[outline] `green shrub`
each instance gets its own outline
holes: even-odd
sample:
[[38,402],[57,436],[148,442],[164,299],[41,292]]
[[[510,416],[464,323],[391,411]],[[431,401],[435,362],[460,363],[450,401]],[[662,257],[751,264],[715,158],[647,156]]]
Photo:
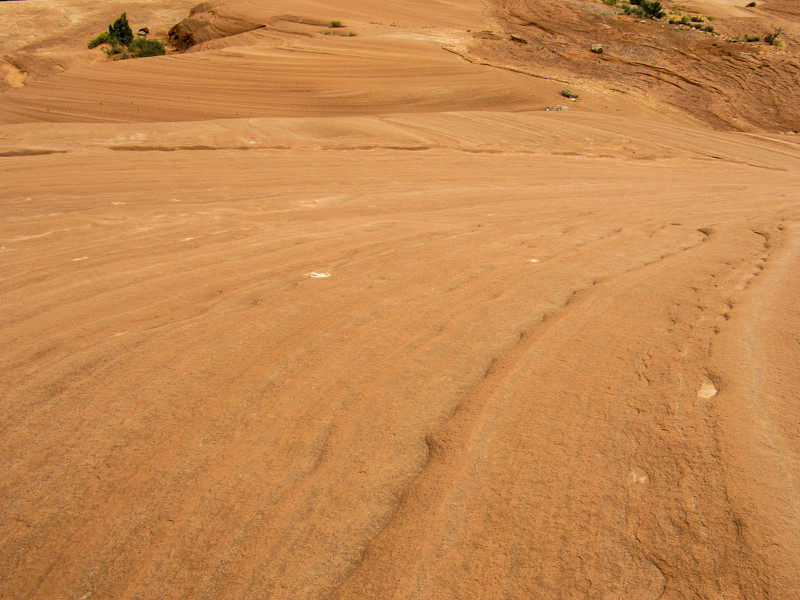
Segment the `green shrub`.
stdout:
[[683,25],[688,25],[690,21],[688,16],[685,15],[681,17],[680,23]]
[[126,12],[122,15],[108,27],[108,32],[103,32],[87,44],[90,49],[102,44],[110,44],[105,50],[107,56],[122,59],[143,57],[165,55],[164,45],[156,40],[151,40],[144,37],[134,39],[132,30],[127,20]]
[[745,39],[746,42],[759,42],[761,38],[758,35],[754,34],[746,34]]
[[714,32],[714,27],[710,25],[706,25],[708,26],[703,27],[703,30],[707,32],[712,33]]
[[745,6],[748,7],[756,7],[757,5],[755,1],[752,1]]
[[125,48],[115,41],[112,41],[109,48],[105,49],[106,55],[110,57],[113,56],[123,54]]
[[109,42],[109,36],[108,32],[102,32],[95,38],[90,41],[87,45],[89,49],[92,49],[99,45]]
[[703,17],[699,16],[693,16],[690,18],[691,22],[697,23],[701,23],[704,22],[704,21]]
[[657,1],[643,0],[630,0],[630,4],[623,4],[622,7],[626,15],[633,14],[642,17],[647,17],[653,19],[660,19],[667,15],[662,9],[661,2]]
[[357,35],[356,32],[352,31],[351,30],[348,34],[348,37],[355,37]]
[[660,19],[667,15],[662,9],[661,2],[657,1],[641,0],[641,7],[645,15],[646,16],[652,19]]
[[128,47],[129,56],[134,58],[165,55],[165,50],[164,46],[160,41],[144,38],[137,38],[130,43]]
[[330,27],[335,28],[340,28],[344,26],[340,20],[333,20],[331,21],[330,22]]
[[643,9],[639,6],[627,4],[623,4],[622,7],[626,15],[634,15],[643,17],[644,13]]
[[110,40],[115,40],[126,46],[130,44],[133,40],[133,32],[127,20],[126,13],[124,13],[111,25],[109,25],[108,36]]
[[781,33],[782,29],[783,28],[779,28],[778,30],[772,33],[768,34],[764,38],[764,42],[771,45],[779,46],[780,41],[778,38]]

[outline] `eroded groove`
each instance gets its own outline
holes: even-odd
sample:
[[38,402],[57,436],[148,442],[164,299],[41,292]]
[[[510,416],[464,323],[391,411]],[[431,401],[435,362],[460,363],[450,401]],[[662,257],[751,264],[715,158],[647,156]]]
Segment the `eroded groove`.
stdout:
[[[667,417],[679,435],[674,441],[662,430],[659,435],[666,447],[654,449],[652,455],[668,452],[676,457],[674,487],[685,489],[692,498],[705,498],[702,504],[695,500],[692,506],[685,505],[679,514],[683,515],[681,528],[700,545],[711,517],[702,515],[717,510],[739,531],[741,519],[738,505],[731,500],[725,478],[730,477],[719,446],[726,438],[725,432],[720,431],[719,418],[714,407],[719,397],[727,392],[725,382],[708,364],[708,355],[714,339],[727,325],[728,313],[735,310],[735,303],[730,300],[742,290],[742,277],[749,282],[753,277],[753,266],[769,258],[769,238],[763,236],[757,247],[747,252],[749,257],[734,264],[725,256],[718,271],[707,276],[713,284],[692,288],[693,293],[708,297],[694,305],[685,318],[672,318],[669,339],[679,340],[683,329],[689,333],[680,343],[684,348],[673,360],[685,371],[697,373],[703,383],[697,391],[697,400],[690,400],[691,389],[686,387],[689,382],[681,374],[678,389],[678,402],[667,410]],[[667,582],[665,590],[686,594],[690,591],[685,585],[685,568],[674,562],[678,555],[669,561],[660,546],[642,540],[636,520],[630,524],[639,548],[664,574]],[[644,426],[649,417],[640,408],[637,413],[636,437],[640,448],[653,444],[652,426]],[[730,542],[739,556],[753,558],[759,555],[754,547],[738,534]],[[655,372],[647,379],[658,386],[665,384],[663,375],[659,375],[653,364],[647,368]],[[743,582],[759,580],[755,571],[734,574]],[[752,597],[768,598],[767,588],[763,588]],[[716,563],[709,564],[715,571],[714,581],[719,581]],[[668,507],[661,499],[654,498],[650,502]],[[722,590],[726,584],[718,584],[717,589]],[[718,307],[710,315],[710,307]]]
[[[571,291],[560,305],[544,313],[535,325],[520,332],[514,344],[492,359],[484,370],[483,375],[474,385],[456,404],[453,410],[433,432],[425,435],[424,442],[427,450],[425,460],[400,494],[397,503],[373,538],[367,542],[359,558],[352,566],[349,574],[329,593],[328,598],[348,597],[355,590],[360,589],[364,582],[352,585],[350,593],[342,590],[351,583],[371,552],[370,548],[397,524],[399,515],[413,504],[420,504],[422,498],[430,498],[429,494],[418,490],[425,478],[430,476],[433,469],[447,467],[448,471],[465,456],[467,439],[475,431],[470,429],[457,435],[453,431],[456,421],[467,419],[475,428],[489,420],[485,414],[487,404],[496,398],[522,368],[533,360],[530,356],[541,354],[536,349],[541,337],[558,328],[560,323],[570,321],[570,315],[592,301],[593,290],[599,285],[606,289],[631,276],[697,248],[713,235],[713,229],[703,230],[704,237],[695,244],[664,255],[660,258],[603,278],[591,281],[584,287]],[[412,539],[400,534],[406,544]],[[429,514],[435,508],[427,508],[422,513]]]

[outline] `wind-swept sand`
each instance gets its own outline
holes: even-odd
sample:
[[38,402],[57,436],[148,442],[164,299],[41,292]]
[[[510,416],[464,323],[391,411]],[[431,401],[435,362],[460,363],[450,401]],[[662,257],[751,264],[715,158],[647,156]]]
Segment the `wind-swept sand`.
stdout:
[[[559,67],[520,59],[502,23],[505,8],[474,3],[353,3],[344,9],[321,2],[263,8],[258,2],[217,4],[219,17],[264,21],[264,28],[194,46],[185,54],[107,64],[76,43],[64,73],[32,70],[24,85],[0,95],[0,598],[368,598],[729,599],[790,600],[800,595],[800,405],[800,141],[789,121],[745,121],[750,133],[715,130],[661,88],[646,98],[603,79],[560,80]],[[338,17],[358,36],[327,36],[321,24]],[[582,93],[574,104],[558,94],[567,85]],[[501,62],[484,44],[508,44]],[[29,48],[10,54],[13,63],[37,52]],[[548,105],[569,105],[570,112],[544,112]],[[492,29],[501,40],[471,35]]]

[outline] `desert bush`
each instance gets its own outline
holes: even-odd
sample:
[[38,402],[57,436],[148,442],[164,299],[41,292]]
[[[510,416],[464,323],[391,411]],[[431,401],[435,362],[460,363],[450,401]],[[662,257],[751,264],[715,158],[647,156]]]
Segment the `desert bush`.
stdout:
[[111,42],[111,43],[109,48],[105,49],[106,55],[110,57],[113,56],[124,54],[125,48],[115,41]]
[[745,6],[748,7],[756,7],[757,5],[755,1],[752,1]]
[[87,48],[92,49],[99,45],[109,42],[109,36],[108,32],[103,32],[89,42],[88,41]]
[[714,32],[714,27],[710,25],[708,25],[703,27],[703,30],[707,32],[712,33]]
[[768,34],[764,37],[764,42],[768,44],[778,46],[779,39],[778,38],[781,33],[782,29],[783,28],[779,28],[779,29],[772,33]]
[[165,55],[165,50],[164,46],[160,41],[144,38],[138,38],[131,42],[128,47],[128,53],[130,57],[134,58]]
[[[128,22],[126,13],[122,13],[120,17],[108,26],[108,31],[102,33],[88,43],[90,49],[102,44],[110,45],[105,50],[106,56],[122,59],[164,55],[166,50],[161,42],[141,37],[134,39],[133,32]],[[144,36],[148,32],[147,28],[141,28],[140,33],[144,32]]]
[[628,4],[622,4],[622,8],[626,15],[634,15],[644,17],[644,12],[641,6],[634,5]]
[[681,19],[680,22],[682,25],[688,25],[690,22],[690,20],[688,16],[684,15]]
[[641,6],[644,11],[646,16],[653,19],[660,19],[666,16],[666,12],[663,11],[661,2],[655,1],[641,0]]
[[646,17],[653,19],[660,19],[667,15],[662,9],[661,2],[657,1],[643,0],[631,0],[629,4],[623,4],[622,7],[625,13],[629,15],[633,14],[637,16]]
[[699,16],[693,16],[691,17],[690,18],[691,22],[697,23],[701,23],[705,21],[704,20],[703,17]]
[[331,21],[330,22],[330,27],[335,28],[340,28],[344,26],[340,20],[333,20]]
[[745,39],[746,42],[759,42],[761,38],[758,35],[754,34],[746,34]]

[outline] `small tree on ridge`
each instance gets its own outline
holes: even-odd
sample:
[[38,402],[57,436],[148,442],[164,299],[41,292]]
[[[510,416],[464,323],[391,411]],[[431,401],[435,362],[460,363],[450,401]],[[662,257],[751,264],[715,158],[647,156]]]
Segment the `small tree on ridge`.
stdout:
[[109,31],[108,33],[109,41],[117,41],[121,44],[127,46],[133,41],[133,32],[127,20],[126,13],[124,13],[111,25],[109,25]]

